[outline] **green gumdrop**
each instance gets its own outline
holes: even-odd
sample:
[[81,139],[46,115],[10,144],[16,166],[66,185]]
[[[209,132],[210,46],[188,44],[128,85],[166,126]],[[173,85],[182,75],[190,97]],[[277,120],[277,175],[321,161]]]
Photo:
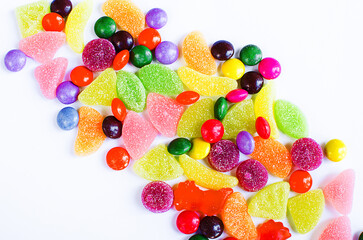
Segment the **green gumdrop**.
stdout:
[[108,68],[99,75],[88,87],[79,94],[78,99],[81,102],[86,105],[96,105],[111,106],[112,100],[117,97],[116,88],[116,73],[112,68]]
[[177,130],[177,135],[180,137],[186,137],[190,138],[201,137],[201,128],[204,122],[210,119],[214,119],[214,103],[212,99],[206,98],[202,99],[195,103],[186,110],[182,116],[179,122]]
[[253,102],[250,98],[234,105],[227,113],[225,117],[222,121],[224,128],[224,132],[223,139],[227,139],[236,138],[239,132],[243,131],[247,131],[252,135],[256,132],[255,125],[255,116]]
[[227,101],[224,97],[220,97],[215,103],[214,108],[214,114],[215,118],[219,120],[223,120],[227,113],[228,109],[228,105]]
[[317,190],[310,191],[306,193],[298,195],[289,199],[288,202],[288,210],[291,216],[291,220],[297,231],[302,234],[308,233],[310,231],[316,226],[320,219],[324,209],[325,203],[323,191],[320,189],[315,189]]
[[285,134],[293,138],[299,139],[300,138],[308,137],[308,126],[307,121],[304,115],[300,109],[295,105],[285,100],[276,100],[274,106],[274,114],[276,123],[279,129]]
[[144,110],[146,103],[146,92],[144,87],[139,78],[133,73],[128,72],[121,70],[117,72],[117,81],[116,85],[118,98],[123,101],[127,109],[132,110],[136,112],[141,112]]
[[251,216],[269,219],[281,220],[286,217],[288,197],[289,195],[290,187],[289,183],[285,182],[278,182],[267,186],[261,190],[254,196],[253,196],[248,205],[248,211]]
[[138,75],[146,90],[150,92],[158,93],[166,96],[177,95],[183,91],[183,85],[179,77],[176,72],[165,66],[160,64],[151,64],[143,67],[139,70]]
[[148,152],[134,164],[133,168],[136,174],[148,180],[153,181],[163,181],[175,179],[179,177],[183,174],[183,170],[180,165],[178,161],[168,152],[166,146],[162,144],[155,147]]

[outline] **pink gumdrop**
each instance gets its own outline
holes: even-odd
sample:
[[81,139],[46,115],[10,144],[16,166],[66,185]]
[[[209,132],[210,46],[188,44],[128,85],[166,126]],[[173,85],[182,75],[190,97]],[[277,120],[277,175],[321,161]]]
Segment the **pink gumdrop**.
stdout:
[[351,232],[351,224],[349,218],[346,216],[342,216],[331,220],[323,231],[319,238],[319,240],[350,240],[352,239]]
[[142,202],[146,209],[147,209],[152,212],[157,213],[162,213],[167,211],[172,207],[174,195],[171,186],[164,182],[160,181],[156,181],[148,184],[144,187],[141,197]]
[[326,186],[323,190],[326,201],[330,202],[338,212],[344,215],[348,214],[351,212],[353,200],[354,191],[355,177],[355,173],[353,169],[349,169],[342,172]]
[[179,103],[175,100],[156,93],[149,93],[147,97],[147,109],[150,120],[154,127],[163,135],[167,137],[174,137],[176,133],[178,124],[181,117],[185,110],[183,105]]
[[54,99],[56,96],[56,90],[58,85],[63,81],[67,67],[69,61],[65,58],[60,57],[53,60],[45,64],[36,67],[34,75],[38,82],[40,86],[41,91],[44,96],[49,99]]
[[226,172],[231,170],[236,167],[239,161],[239,152],[238,148],[232,141],[228,140],[221,140],[212,145],[208,158],[208,160],[211,166],[218,171],[222,172]]
[[248,92],[246,90],[242,89],[236,89],[231,91],[226,95],[226,99],[230,102],[235,103],[243,101],[248,96]]
[[292,146],[291,152],[292,162],[298,167],[303,170],[307,171],[311,171],[316,169],[321,165],[323,157],[323,153],[322,149],[318,143],[314,140],[310,138],[302,138],[297,140],[296,140]]
[[105,39],[95,39],[86,44],[82,54],[82,59],[85,66],[90,70],[95,72],[99,71],[103,71],[108,68],[111,67],[116,54],[115,49],[111,42]]
[[264,188],[267,183],[268,179],[268,173],[266,169],[261,163],[256,160],[252,159],[247,159],[249,160],[244,161],[240,164],[239,165],[236,172],[236,176],[241,186],[247,191],[252,192],[256,192]]
[[277,78],[280,75],[281,71],[281,66],[279,62],[276,59],[272,58],[263,58],[259,64],[258,69],[261,74],[265,79],[270,80]]

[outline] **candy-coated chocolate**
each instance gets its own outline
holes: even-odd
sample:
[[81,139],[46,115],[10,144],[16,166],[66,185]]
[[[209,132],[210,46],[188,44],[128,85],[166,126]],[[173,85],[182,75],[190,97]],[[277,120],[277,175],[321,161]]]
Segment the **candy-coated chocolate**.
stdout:
[[130,160],[130,156],[125,148],[119,147],[114,147],[107,152],[106,158],[106,162],[109,167],[114,170],[122,170],[126,168],[129,164]]
[[200,159],[204,159],[209,154],[210,150],[210,143],[209,143],[205,141],[201,138],[194,138],[192,141],[192,147],[188,154],[191,157],[198,160]]
[[195,234],[197,235],[193,235],[193,236],[188,239],[190,240],[207,240],[209,239],[201,234]]
[[110,40],[113,45],[114,46],[117,53],[118,53],[123,50],[127,50],[130,51],[134,45],[134,40],[131,34],[126,31],[120,30],[122,31],[117,31],[116,33],[111,36]]
[[227,113],[228,109],[228,104],[226,98],[222,97],[221,97],[215,102],[214,109],[214,114],[215,118],[219,120],[223,120]]
[[181,155],[187,152],[191,149],[192,145],[192,144],[188,139],[184,138],[177,138],[175,139],[169,143],[168,148],[168,152],[174,155]]
[[298,170],[291,174],[289,181],[290,187],[291,190],[298,193],[305,193],[305,192],[309,191],[312,185],[312,178],[308,171]]
[[210,143],[214,143],[222,139],[224,132],[224,128],[222,123],[218,120],[214,119],[209,119],[211,120],[208,120],[204,123],[203,124],[201,128],[201,134],[204,140]]
[[345,157],[347,153],[347,148],[343,141],[342,141],[338,139],[332,139],[325,145],[325,149],[326,157],[330,160],[334,162],[338,162],[345,158]]
[[159,45],[161,41],[161,37],[159,33],[156,29],[152,28],[147,28],[141,32],[138,37],[138,44],[141,45],[146,46],[148,49],[153,50]]
[[255,124],[256,130],[260,137],[264,139],[268,139],[270,137],[271,131],[270,126],[268,122],[265,118],[259,116],[256,120]]
[[226,95],[226,99],[230,102],[235,103],[240,102],[247,98],[248,94],[248,92],[246,90],[242,89],[236,89],[231,91]]
[[253,66],[257,64],[261,61],[262,57],[262,53],[261,49],[257,46],[252,44],[249,44],[242,48],[240,54],[240,58],[243,63],[249,66]]
[[61,31],[64,29],[65,23],[63,18],[61,15],[52,12],[45,15],[42,20],[42,25],[44,30],[47,31]]
[[112,101],[111,105],[111,109],[114,116],[120,121],[124,121],[124,120],[126,116],[127,112],[126,108],[123,102],[123,101],[118,98],[114,98]]
[[245,72],[245,68],[244,64],[238,59],[235,58],[231,59],[230,59],[223,63],[221,69],[224,76],[227,77],[231,78],[235,80],[236,80],[242,77]]
[[120,138],[122,134],[122,123],[118,119],[113,116],[107,116],[103,121],[102,125],[102,129],[105,135],[108,137],[113,139]]
[[136,67],[140,68],[151,63],[152,61],[152,53],[147,47],[142,45],[137,45],[139,46],[135,46],[131,51],[130,56],[130,60],[132,64]]
[[185,105],[189,105],[194,103],[198,101],[200,97],[200,96],[197,92],[191,91],[185,91],[181,93],[176,97],[176,101],[180,103],[181,104]]
[[155,49],[155,58],[161,63],[166,65],[174,63],[178,58],[179,54],[178,46],[175,44],[169,41],[164,41],[157,45],[157,46]]
[[72,2],[69,0],[55,0],[51,2],[50,8],[51,12],[57,13],[63,17],[64,18],[68,16],[72,9]]
[[74,84],[70,81],[65,81],[58,85],[57,89],[56,90],[56,96],[59,101],[64,104],[70,104],[76,102],[79,92],[79,87]]
[[195,233],[198,229],[200,222],[199,216],[196,212],[192,211],[182,211],[178,216],[176,222],[177,227],[179,230],[181,232],[185,234],[190,234]]
[[150,10],[149,10],[146,15],[145,18],[147,24],[150,28],[159,29],[166,25],[168,19],[167,14],[163,9],[158,8],[154,8]]
[[211,48],[211,52],[213,57],[218,60],[225,61],[229,59],[233,56],[234,52],[234,48],[232,44],[229,42],[225,40],[219,40],[213,44]]
[[128,50],[123,50],[117,54],[116,55],[113,62],[113,67],[115,71],[121,70],[124,66],[125,67],[129,60],[129,57],[130,55]]
[[276,59],[272,58],[263,58],[259,64],[258,69],[261,74],[265,79],[270,80],[277,78],[280,75],[281,71],[281,66],[279,62]]
[[77,66],[71,71],[70,76],[71,81],[76,85],[80,87],[83,87],[89,85],[93,80],[93,72],[84,66]]
[[216,216],[205,216],[200,222],[200,227],[199,227],[202,234],[207,237],[213,239],[218,237],[222,234],[224,229],[224,225],[221,219]]
[[239,132],[236,138],[236,143],[239,150],[240,151],[245,155],[249,155],[250,154],[254,151],[255,143],[253,136],[248,132],[246,131],[243,131]]
[[261,74],[257,72],[251,71],[246,73],[245,73],[240,80],[240,84],[242,89],[246,90],[249,94],[255,94],[259,92],[262,88],[264,83],[264,80]]
[[58,113],[57,118],[57,123],[59,127],[63,130],[69,130],[73,129],[78,125],[79,117],[77,110],[71,107],[65,107]]
[[97,20],[94,26],[94,30],[96,35],[100,38],[110,38],[116,31],[116,25],[115,21],[111,18],[107,16],[103,16]]
[[26,56],[22,51],[14,49],[8,52],[5,57],[4,60],[5,65],[8,70],[13,72],[17,72],[23,69],[26,63]]

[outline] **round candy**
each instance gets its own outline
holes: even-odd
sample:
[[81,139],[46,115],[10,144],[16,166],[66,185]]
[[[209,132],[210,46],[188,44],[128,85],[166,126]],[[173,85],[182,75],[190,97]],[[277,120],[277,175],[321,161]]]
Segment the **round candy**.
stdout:
[[323,152],[319,144],[314,140],[310,138],[303,138],[296,140],[293,144],[291,150],[291,155],[292,161],[295,165],[301,169],[306,171],[310,171],[314,170],[320,166],[322,162],[323,156]]
[[168,19],[167,14],[165,11],[159,8],[154,8],[150,10],[149,10],[146,15],[145,18],[147,24],[150,28],[159,29],[166,25]]
[[279,62],[276,59],[272,58],[264,58],[259,64],[258,69],[261,74],[265,79],[270,80],[277,78],[280,75],[281,71],[281,66]]
[[179,230],[181,232],[185,234],[190,234],[195,233],[198,229],[200,221],[199,216],[196,212],[192,211],[182,211],[178,216],[176,222],[177,227]]
[[115,139],[120,138],[122,134],[122,122],[113,116],[106,116],[108,117],[104,118],[102,125],[102,129],[105,135],[110,138]]
[[8,70],[13,72],[17,72],[23,69],[26,63],[26,56],[22,51],[18,50],[12,50],[8,52],[5,57],[4,60],[5,65]]
[[211,166],[218,171],[222,172],[226,172],[232,170],[238,164],[239,160],[239,151],[237,147],[232,141],[228,140],[221,140],[212,145],[209,155],[208,160]]
[[162,213],[167,211],[172,207],[174,195],[171,186],[164,182],[160,181],[156,181],[148,184],[143,189],[141,197],[144,207],[150,211],[156,213]]
[[174,63],[178,58],[179,54],[178,46],[175,44],[169,41],[162,41],[155,49],[155,56],[158,62],[159,61],[161,63],[166,65]]
[[52,12],[45,15],[42,20],[42,25],[44,30],[47,31],[56,31],[60,32],[61,31],[64,29],[65,23],[63,18],[60,14]]
[[115,21],[111,18],[107,16],[103,16],[97,20],[94,26],[94,30],[96,34],[99,38],[110,38],[116,31],[116,25]]
[[65,81],[58,85],[58,86],[56,90],[56,96],[59,101],[64,104],[70,104],[76,102],[79,94],[79,87],[74,84],[70,81]]
[[194,103],[198,101],[200,97],[200,96],[197,92],[191,91],[184,91],[177,96],[175,100],[179,103],[185,105],[189,105]]
[[76,85],[80,87],[83,87],[89,85],[93,80],[93,72],[83,66],[77,66],[71,71],[70,76],[71,81]]
[[253,136],[248,132],[246,131],[243,131],[239,132],[236,138],[236,143],[239,150],[240,151],[245,155],[249,155],[250,154],[254,151],[255,143]]
[[214,114],[215,118],[219,120],[223,120],[227,113],[228,109],[228,104],[226,99],[227,98],[222,97],[218,98],[214,105]]
[[359,236],[359,240],[363,240],[363,231]]
[[150,50],[146,47],[142,45],[137,45],[139,46],[135,46],[131,51],[130,58],[132,64],[136,67],[140,68],[151,63],[152,61],[152,54]]
[[247,45],[241,49],[240,56],[241,61],[245,64],[249,66],[252,66],[257,64],[261,61],[262,57],[262,52],[260,48],[258,46],[250,44],[251,45]]
[[214,43],[211,48],[211,52],[213,57],[218,60],[225,61],[229,59],[233,56],[234,52],[234,48],[232,44],[230,42],[223,40],[221,40]]
[[57,123],[60,128],[64,130],[70,130],[76,127],[77,127],[79,120],[79,115],[76,109],[75,109],[71,107],[65,107],[58,113],[57,118]]
[[195,159],[204,159],[209,154],[210,150],[210,143],[209,143],[205,141],[201,138],[196,138],[192,140],[192,147],[190,151],[189,152],[189,156]]
[[122,170],[126,168],[129,164],[130,160],[130,156],[126,149],[121,147],[115,147],[111,149],[107,152],[106,159],[107,164],[111,169],[116,170]]
[[190,240],[208,240],[208,238],[200,234],[195,234],[197,235],[193,235],[193,236],[188,239]]
[[325,149],[326,155],[329,160],[336,162],[338,162],[345,158],[346,154],[347,154],[347,150],[346,146],[343,141],[342,141],[338,139],[335,139],[331,140],[326,144]]
[[270,137],[271,131],[270,126],[267,120],[266,119],[262,117],[258,117],[256,120],[255,125],[256,130],[260,137],[264,139],[268,139]]
[[203,138],[206,142],[213,143],[214,143],[222,139],[224,132],[224,128],[222,123],[218,120],[214,119],[210,119],[203,123],[203,124],[201,128],[201,134]]
[[250,192],[256,192],[264,188],[267,183],[268,179],[268,173],[266,169],[261,163],[256,160],[252,159],[247,159],[249,160],[244,161],[237,167],[236,176],[239,182],[243,189]]
[[248,92],[246,90],[242,89],[237,89],[230,91],[226,96],[226,98],[229,102],[234,103],[240,102],[247,98],[248,94]]
[[233,58],[235,59],[230,59],[223,63],[221,69],[224,76],[227,77],[231,78],[236,80],[242,77],[245,72],[245,67],[243,63],[238,59],[237,59]]
[[239,240],[233,237],[228,237],[223,240]]
[[308,171],[298,170],[291,174],[289,181],[290,187],[291,190],[298,193],[304,193],[309,191],[312,185],[312,178]]
[[147,47],[148,49],[153,50],[159,45],[161,41],[161,37],[159,33],[156,29],[152,28],[147,28],[140,33],[138,37],[138,41],[139,45],[142,45]]
[[69,0],[55,0],[51,3],[50,8],[51,12],[57,13],[63,17],[64,18],[68,16],[72,9],[72,2]]
[[86,44],[82,54],[82,59],[84,64],[89,70],[94,71],[103,71],[111,66],[115,57],[115,49],[111,42],[105,39],[95,39]]
[[262,88],[264,83],[264,80],[261,74],[257,72],[252,71],[244,74],[240,80],[240,84],[242,89],[246,90],[249,94],[255,94],[259,92]]
[[127,113],[126,108],[123,102],[118,98],[114,98],[112,101],[111,105],[111,109],[114,116],[120,121],[124,121],[125,118]]
[[129,57],[130,55],[128,50],[123,50],[117,54],[114,59],[113,63],[113,67],[115,71],[121,70],[124,66],[125,67],[129,60]]
[[191,149],[192,145],[192,144],[188,139],[184,138],[177,138],[170,142],[167,148],[169,153],[175,155],[181,155],[187,152]]
[[222,234],[224,229],[224,225],[221,219],[216,216],[205,216],[200,222],[200,230],[202,234],[208,238],[209,238],[213,239],[218,237]]
[[115,49],[117,53],[123,50],[127,50],[130,51],[134,45],[134,40],[131,34],[126,31],[119,31],[112,35],[112,36],[110,39],[111,42],[115,48]]

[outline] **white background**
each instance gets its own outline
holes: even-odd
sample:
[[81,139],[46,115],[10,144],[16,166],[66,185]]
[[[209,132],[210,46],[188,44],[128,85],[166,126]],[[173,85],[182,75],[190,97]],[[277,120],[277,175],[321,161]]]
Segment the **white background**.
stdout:
[[[110,170],[105,163],[105,155],[110,148],[121,144],[120,140],[107,140],[97,153],[87,157],[75,157],[73,147],[76,131],[61,131],[56,124],[56,115],[63,106],[56,100],[48,100],[43,97],[33,76],[34,69],[38,64],[29,59],[25,68],[20,73],[9,73],[1,63],[0,94],[1,109],[0,128],[0,239],[86,239],[90,240],[109,239],[152,239],[165,240],[176,239],[185,240],[190,238],[178,232],[175,226],[177,212],[173,210],[163,214],[154,214],[145,210],[140,201],[140,194],[147,181],[134,174],[131,167],[119,172]],[[265,57],[275,57],[282,64],[282,75],[276,80],[278,89],[278,98],[289,100],[299,106],[308,118],[311,136],[322,144],[333,138],[345,140],[349,153],[341,163],[333,163],[325,159],[322,166],[311,173],[314,180],[313,189],[323,186],[343,169],[354,168],[357,174],[353,211],[350,215],[353,234],[357,240],[357,234],[362,230],[363,199],[362,180],[363,160],[361,156],[363,127],[362,88],[362,46],[363,2],[359,0],[309,0],[305,1],[271,0],[252,1],[240,0],[221,1],[217,0],[202,1],[190,0],[177,1],[159,0],[155,1],[135,0],[136,4],[145,12],[154,7],[161,7],[168,13],[169,21],[160,31],[162,39],[180,43],[185,35],[192,30],[201,30],[210,45],[223,38],[233,43],[237,54],[244,45],[252,43],[260,46]],[[10,0],[2,3],[0,8],[1,28],[1,59],[11,49],[17,48],[20,37],[14,13],[15,7],[30,2],[25,0]],[[294,232],[292,239],[316,239],[328,220],[339,215],[331,207],[327,207],[320,223],[311,233],[302,236]],[[93,32],[93,23],[102,16],[101,7],[103,1],[95,0],[94,12],[85,32],[85,42],[96,37]],[[81,56],[72,52],[68,46],[64,46],[56,55],[68,57],[70,63],[67,70],[67,79],[72,68],[81,64]],[[110,114],[109,108],[102,108],[102,114]],[[167,143],[172,139],[159,139],[153,145],[161,141]],[[247,198],[252,196],[236,187]],[[174,69],[181,65],[180,61],[170,67]],[[173,185],[182,179],[168,182]],[[279,180],[271,177],[269,183]],[[254,219],[255,223],[260,223],[262,219]],[[286,138],[283,143],[294,141]],[[127,70],[137,70],[129,66]]]

